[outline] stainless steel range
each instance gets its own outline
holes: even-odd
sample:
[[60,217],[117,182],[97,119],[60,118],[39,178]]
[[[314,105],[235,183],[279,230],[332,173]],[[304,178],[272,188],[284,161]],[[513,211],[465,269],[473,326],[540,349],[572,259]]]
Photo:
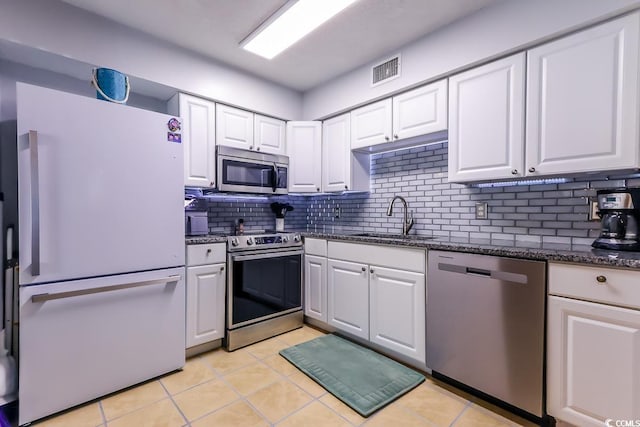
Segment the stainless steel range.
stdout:
[[225,340],[226,348],[231,351],[270,337],[301,327],[303,322],[302,303],[302,263],[303,251],[300,233],[285,233],[267,232],[256,234],[246,233],[242,235],[229,237],[227,245],[228,258],[227,297],[227,316]]

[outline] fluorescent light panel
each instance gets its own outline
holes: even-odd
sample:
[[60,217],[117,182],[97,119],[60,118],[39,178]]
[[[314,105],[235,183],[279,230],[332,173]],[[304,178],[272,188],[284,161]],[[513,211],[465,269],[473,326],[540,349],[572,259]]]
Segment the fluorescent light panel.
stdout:
[[241,47],[267,59],[271,59],[289,47],[353,3],[358,0],[291,0],[280,9],[251,34],[240,43]]

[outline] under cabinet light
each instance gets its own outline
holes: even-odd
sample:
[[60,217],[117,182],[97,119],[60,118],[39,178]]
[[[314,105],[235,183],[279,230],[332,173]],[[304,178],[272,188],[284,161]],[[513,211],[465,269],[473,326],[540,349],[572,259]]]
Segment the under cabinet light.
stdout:
[[568,178],[548,178],[546,179],[531,179],[516,181],[510,181],[492,182],[471,184],[471,187],[482,188],[504,187],[509,186],[541,185],[546,184],[559,184],[568,182]]
[[353,3],[358,0],[290,0],[264,22],[239,44],[242,48],[270,60]]

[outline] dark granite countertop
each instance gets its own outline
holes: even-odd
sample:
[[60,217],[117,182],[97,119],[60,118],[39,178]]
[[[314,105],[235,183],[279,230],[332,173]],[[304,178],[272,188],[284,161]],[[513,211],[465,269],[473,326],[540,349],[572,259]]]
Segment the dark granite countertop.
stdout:
[[579,245],[549,244],[543,244],[506,240],[450,239],[437,237],[433,238],[413,235],[409,236],[389,235],[371,233],[367,236],[361,236],[353,234],[343,234],[303,232],[302,236],[310,238],[317,238],[350,242],[412,247],[431,250],[444,250],[528,259],[587,264],[640,269],[640,252],[629,252],[594,249],[589,246]]

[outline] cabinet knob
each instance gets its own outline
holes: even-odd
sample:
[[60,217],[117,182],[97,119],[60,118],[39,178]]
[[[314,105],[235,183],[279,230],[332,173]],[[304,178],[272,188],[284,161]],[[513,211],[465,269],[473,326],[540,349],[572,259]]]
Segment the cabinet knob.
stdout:
[[388,141],[390,140],[389,136],[385,136],[385,140]]
[[606,282],[607,280],[606,276],[602,275],[598,275],[596,278],[597,282],[601,284]]
[[370,269],[370,273],[373,274],[374,273],[374,269]]
[[512,175],[516,175],[518,174],[518,170],[517,169],[513,169],[511,172]]
[[366,267],[363,267],[361,268],[362,272],[366,272]]
[[211,249],[207,249],[207,254],[209,254],[213,251]]
[[396,134],[394,134],[394,138],[397,139],[400,137]]
[[320,190],[320,189],[318,186],[316,190],[317,190],[318,193]]
[[214,187],[214,181],[211,181],[210,183],[210,187]]
[[346,184],[345,186],[345,190],[348,190],[348,186]]
[[224,271],[225,269],[225,268],[223,265],[220,269],[220,271]]
[[536,171],[535,167],[531,167],[527,170],[532,173]]
[[254,149],[254,146],[250,146],[249,149],[252,150]]
[[260,151],[260,147],[258,147],[257,146],[256,151]]

